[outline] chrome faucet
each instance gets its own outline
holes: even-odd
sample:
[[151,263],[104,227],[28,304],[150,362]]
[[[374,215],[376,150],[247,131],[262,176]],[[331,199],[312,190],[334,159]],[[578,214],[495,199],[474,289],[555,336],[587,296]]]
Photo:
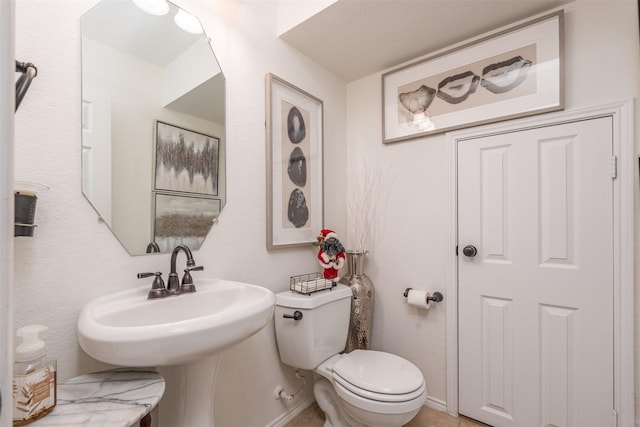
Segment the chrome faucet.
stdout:
[[[168,294],[176,294],[194,292],[196,291],[195,285],[193,284],[193,280],[190,274],[190,271],[200,271],[204,270],[204,266],[195,266],[195,262],[191,250],[186,245],[180,244],[173,249],[171,257],[171,268],[168,280],[167,288]],[[180,251],[184,252],[187,258],[186,263],[187,267],[184,271],[184,275],[181,283],[179,282],[176,267],[177,256]]]
[[161,251],[159,245],[155,242],[151,242],[147,245],[146,252],[147,253],[160,253]]

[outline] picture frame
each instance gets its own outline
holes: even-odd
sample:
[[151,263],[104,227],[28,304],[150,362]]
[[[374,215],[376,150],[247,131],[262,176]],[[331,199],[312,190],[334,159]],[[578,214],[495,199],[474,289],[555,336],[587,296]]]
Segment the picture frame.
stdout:
[[382,97],[383,143],[390,143],[417,138],[461,128],[564,109],[563,46],[563,11],[558,11],[529,21],[505,28],[420,60],[382,74]]
[[272,249],[307,245],[316,241],[316,237],[323,227],[324,218],[323,175],[323,101],[303,90],[268,72],[266,76],[266,161],[267,183],[267,249]]
[[200,248],[213,224],[219,216],[221,209],[221,200],[208,197],[199,197],[186,194],[158,192],[156,190],[153,194],[153,222],[152,229],[153,242],[157,243],[162,253],[169,252],[179,244],[184,244],[192,248]]
[[170,191],[188,193],[199,195],[218,196],[220,160],[220,138],[156,120],[155,127],[154,162],[153,167],[154,189],[158,191]]

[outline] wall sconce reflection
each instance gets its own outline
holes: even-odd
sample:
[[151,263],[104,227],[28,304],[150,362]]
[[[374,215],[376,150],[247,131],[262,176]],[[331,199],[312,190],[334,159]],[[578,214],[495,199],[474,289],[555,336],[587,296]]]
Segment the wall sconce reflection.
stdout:
[[194,16],[188,13],[182,9],[179,9],[174,19],[175,23],[183,30],[190,33],[195,34],[202,34],[203,30],[198,19]]
[[426,131],[435,130],[435,125],[431,119],[431,115],[427,110],[422,112],[416,113],[413,115],[413,119],[411,123],[412,126],[416,126],[419,130]]
[[165,0],[132,0],[135,5],[142,10],[147,13],[152,15],[159,16],[165,15],[169,12],[170,8],[168,2]]
[[[184,31],[193,34],[202,34],[204,31],[198,19],[194,16],[178,7],[178,11],[174,17],[174,21],[178,27],[179,27]],[[139,9],[151,15],[158,16],[166,15],[170,10],[170,3],[166,0],[131,0]]]
[[409,126],[415,126],[424,131],[433,130],[435,127],[431,120],[431,116],[427,109],[432,103],[437,92],[435,89],[422,85],[421,87],[414,91],[399,94],[399,101],[408,111]]

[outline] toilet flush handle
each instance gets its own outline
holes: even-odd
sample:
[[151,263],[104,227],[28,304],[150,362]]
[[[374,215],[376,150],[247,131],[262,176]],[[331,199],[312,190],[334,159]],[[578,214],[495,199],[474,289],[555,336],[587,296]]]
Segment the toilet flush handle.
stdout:
[[303,314],[301,311],[297,310],[295,311],[294,311],[293,315],[289,314],[283,314],[283,318],[289,318],[293,319],[297,321],[301,320],[303,318]]

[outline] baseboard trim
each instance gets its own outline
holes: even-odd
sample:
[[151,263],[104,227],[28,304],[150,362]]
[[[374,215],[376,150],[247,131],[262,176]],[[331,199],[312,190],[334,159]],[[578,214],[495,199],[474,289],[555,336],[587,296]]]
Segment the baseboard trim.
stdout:
[[[298,415],[316,401],[313,395],[309,395],[298,403],[285,413],[281,415],[266,426],[267,427],[282,427],[286,424],[294,419]],[[447,414],[447,405],[444,401],[428,396],[424,406]]]
[[446,402],[443,401],[429,396],[427,396],[427,401],[426,401],[424,406],[426,406],[432,409],[442,412],[446,413],[447,411],[447,406]]
[[286,424],[291,421],[304,410],[316,401],[313,394],[311,394],[306,397],[290,407],[289,410],[278,417],[265,427],[282,427]]

